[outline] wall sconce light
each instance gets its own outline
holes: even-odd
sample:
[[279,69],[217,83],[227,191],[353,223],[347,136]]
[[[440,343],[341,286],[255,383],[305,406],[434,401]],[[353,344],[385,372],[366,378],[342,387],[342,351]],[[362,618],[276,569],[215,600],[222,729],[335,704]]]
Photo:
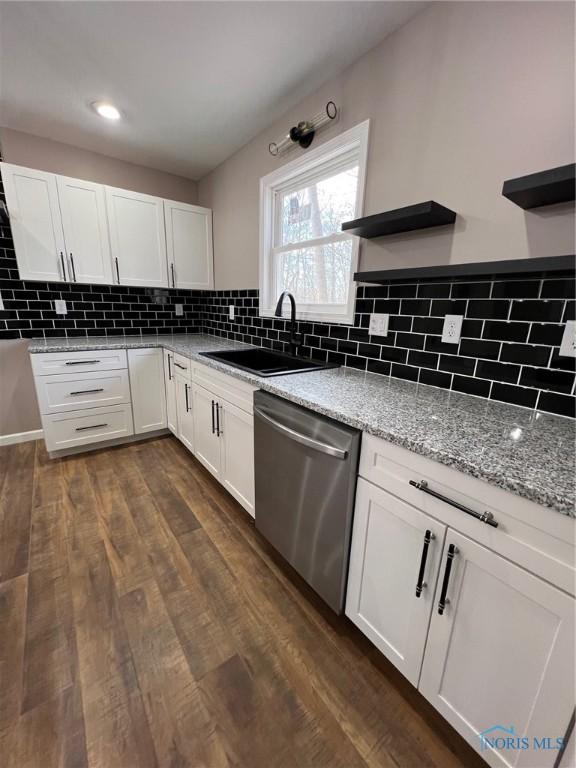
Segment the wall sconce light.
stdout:
[[312,142],[315,135],[318,131],[335,119],[338,115],[338,109],[333,101],[329,101],[326,105],[325,110],[309,120],[300,122],[295,126],[291,128],[288,134],[278,141],[269,143],[269,151],[271,155],[277,156],[283,153],[297,144],[303,148],[308,148]]

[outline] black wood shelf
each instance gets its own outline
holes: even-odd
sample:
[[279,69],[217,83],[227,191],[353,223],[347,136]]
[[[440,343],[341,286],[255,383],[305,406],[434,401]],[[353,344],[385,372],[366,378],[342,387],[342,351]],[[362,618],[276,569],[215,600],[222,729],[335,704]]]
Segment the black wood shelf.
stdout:
[[452,224],[455,220],[456,213],[434,201],[425,202],[388,211],[342,223],[342,231],[368,239],[393,234]]
[[502,195],[523,209],[528,209],[571,201],[575,201],[576,183],[576,163],[559,167],[508,180],[503,183]]
[[556,256],[535,258],[436,266],[395,269],[361,272],[355,273],[354,278],[356,282],[376,283],[386,284],[392,282],[407,282],[425,280],[464,280],[472,278],[492,279],[497,278],[519,278],[523,276],[536,273],[544,276],[567,277],[575,278],[576,258],[572,256]]

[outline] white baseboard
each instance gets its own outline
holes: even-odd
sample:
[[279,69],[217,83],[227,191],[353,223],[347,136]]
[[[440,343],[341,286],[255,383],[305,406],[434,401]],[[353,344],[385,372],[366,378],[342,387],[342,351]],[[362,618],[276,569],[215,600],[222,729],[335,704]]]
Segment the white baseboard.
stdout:
[[43,430],[41,429],[25,432],[6,435],[0,435],[0,446],[6,446],[18,443],[42,439],[43,435]]

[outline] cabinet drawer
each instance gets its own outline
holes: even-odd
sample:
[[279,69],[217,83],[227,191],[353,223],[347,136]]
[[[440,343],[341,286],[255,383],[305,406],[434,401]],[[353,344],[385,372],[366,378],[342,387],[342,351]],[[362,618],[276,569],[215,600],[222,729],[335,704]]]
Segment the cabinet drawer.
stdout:
[[172,361],[175,369],[174,372],[189,379],[190,377],[190,371],[191,369],[190,360],[184,356],[177,353],[173,353],[173,359]]
[[130,390],[127,369],[85,373],[79,372],[47,375],[36,378],[36,384],[40,410],[43,415],[79,410],[102,406],[109,406],[130,403]]
[[109,370],[127,368],[127,358],[125,348],[116,350],[94,350],[75,352],[57,352],[32,354],[31,359],[33,371],[36,376],[41,376],[59,373],[68,373],[72,371],[80,371],[87,372]]
[[47,416],[43,418],[44,437],[48,451],[57,451],[123,437],[133,434],[132,410],[130,405],[110,406]]
[[[574,545],[575,520],[471,476],[368,434],[363,434],[359,475],[420,509],[441,522],[457,530],[571,593],[575,594],[576,553]],[[451,504],[434,497],[410,485],[410,481],[425,481],[430,489],[478,513],[491,512],[499,527],[491,527]]]
[[192,364],[192,381],[210,390],[217,398],[221,398],[229,402],[248,413],[253,413],[253,393],[258,388],[238,380],[233,377],[215,370],[205,365],[195,362]]

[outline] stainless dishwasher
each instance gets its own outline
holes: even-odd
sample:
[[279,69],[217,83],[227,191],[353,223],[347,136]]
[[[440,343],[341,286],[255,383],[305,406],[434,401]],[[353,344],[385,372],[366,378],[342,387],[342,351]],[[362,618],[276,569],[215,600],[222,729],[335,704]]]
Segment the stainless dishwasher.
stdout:
[[343,613],[347,576],[354,501],[361,432],[357,430],[262,391],[254,393],[255,481],[255,517],[257,529],[324,600],[337,613]]

